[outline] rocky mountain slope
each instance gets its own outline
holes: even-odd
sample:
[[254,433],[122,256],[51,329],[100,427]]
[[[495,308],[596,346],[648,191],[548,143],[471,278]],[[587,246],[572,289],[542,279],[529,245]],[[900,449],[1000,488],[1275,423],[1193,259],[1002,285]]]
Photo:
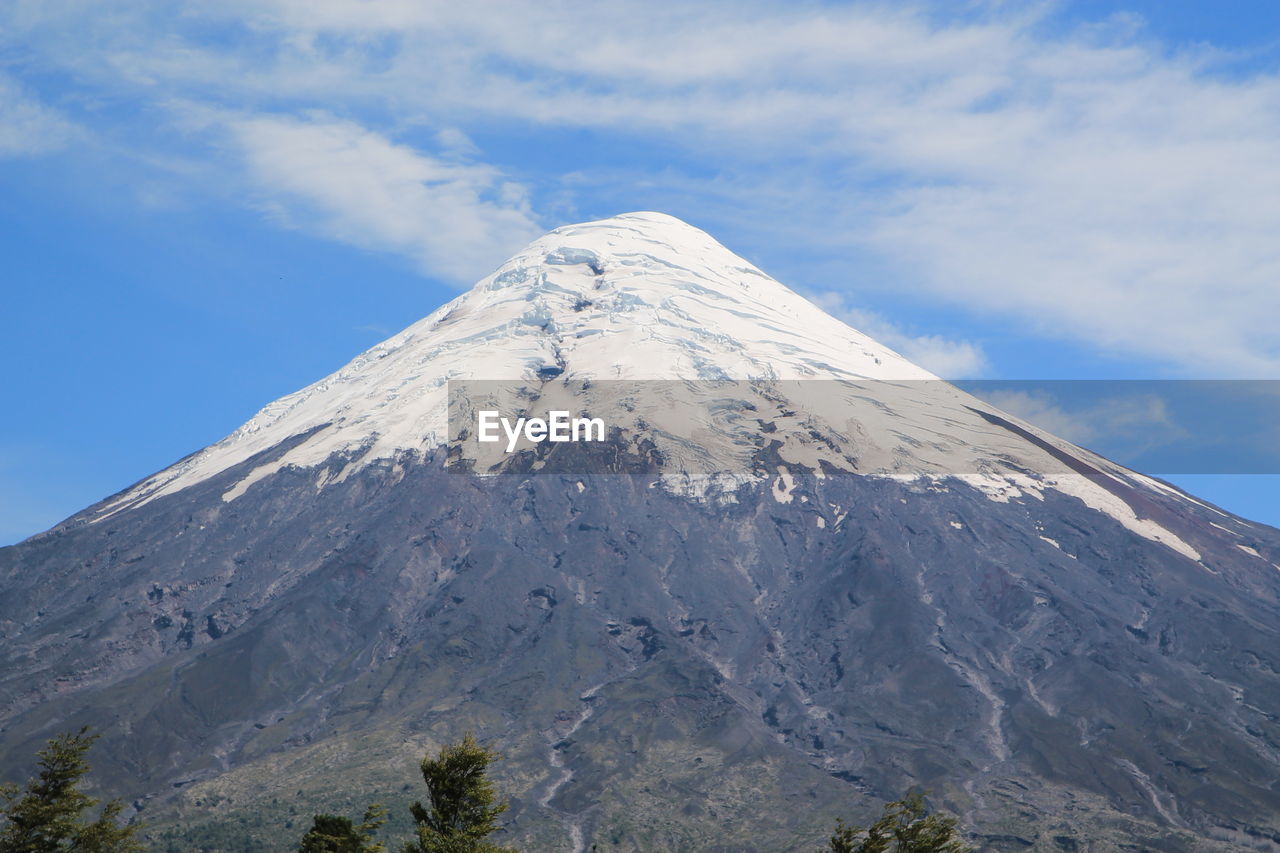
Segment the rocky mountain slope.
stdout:
[[[505,752],[499,783],[512,795],[510,839],[535,850],[810,850],[839,814],[864,819],[880,801],[922,784],[991,850],[1280,850],[1280,532],[1242,520],[1026,425],[956,390],[811,305],[696,229],[661,214],[632,214],[551,231],[458,299],[314,385],[271,404],[233,435],[0,555],[0,771],[15,775],[49,734],[86,722],[104,730],[95,762],[109,790],[134,801],[163,849],[288,849],[314,807],[348,808],[376,796],[402,812],[420,753],[471,728]],[[609,438],[597,445],[526,444],[510,455],[475,444],[473,415],[493,400],[530,409],[560,404],[607,415]]]

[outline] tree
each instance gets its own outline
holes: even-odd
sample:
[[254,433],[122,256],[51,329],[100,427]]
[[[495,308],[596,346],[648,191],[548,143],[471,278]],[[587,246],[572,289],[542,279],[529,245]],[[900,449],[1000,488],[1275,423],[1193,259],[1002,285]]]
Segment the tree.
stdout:
[[74,734],[64,734],[51,739],[39,753],[38,774],[21,789],[11,784],[0,786],[0,853],[59,853],[63,851],[83,851],[87,853],[138,853],[144,849],[136,838],[140,825],[119,826],[117,820],[123,805],[117,800],[105,804],[96,820],[89,822],[81,815],[99,802],[81,792],[77,786],[90,768],[84,756],[97,738],[85,727]]
[[385,847],[382,843],[373,841],[373,836],[385,821],[386,809],[378,804],[372,804],[367,809],[360,824],[356,825],[350,818],[325,814],[314,815],[312,828],[305,834],[300,843],[299,853],[383,853]]
[[922,794],[912,792],[902,799],[885,805],[880,819],[866,829],[838,820],[836,829],[823,853],[969,853],[972,849],[961,841],[956,830],[956,818],[936,814],[927,816]]
[[422,776],[428,789],[429,809],[416,801],[410,808],[416,824],[416,840],[404,845],[401,853],[515,853],[509,849],[497,846],[485,839],[498,829],[497,818],[509,807],[505,801],[498,801],[493,783],[485,777],[488,766],[502,756],[481,746],[469,732],[460,743],[444,746],[436,759],[428,755],[421,763]]

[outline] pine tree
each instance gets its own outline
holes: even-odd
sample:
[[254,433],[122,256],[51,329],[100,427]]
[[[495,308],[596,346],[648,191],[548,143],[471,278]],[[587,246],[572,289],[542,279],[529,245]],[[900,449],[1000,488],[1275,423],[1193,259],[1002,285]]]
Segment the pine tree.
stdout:
[[96,820],[89,822],[81,815],[99,802],[76,787],[89,770],[85,755],[96,739],[86,727],[74,734],[63,734],[52,739],[39,753],[39,773],[21,789],[14,785],[0,785],[0,853],[60,853],[64,851],[83,851],[87,853],[138,853],[144,849],[135,838],[139,825],[121,826],[116,822],[123,806],[118,800],[105,804]]
[[912,792],[902,799],[885,805],[880,819],[866,829],[838,820],[836,829],[823,853],[970,853],[971,849],[958,838],[955,818],[941,815],[927,815],[922,794]]
[[857,837],[862,831],[861,827],[845,823],[843,819],[838,818],[836,830],[829,841],[828,853],[870,853],[875,848],[866,848],[859,845]]
[[506,801],[498,801],[494,785],[486,776],[487,767],[501,755],[482,747],[469,732],[461,742],[443,747],[437,758],[425,757],[421,763],[421,770],[428,789],[429,808],[416,801],[410,808],[416,824],[416,839],[402,848],[402,853],[515,853],[508,848],[498,847],[485,839],[499,828],[496,820],[507,808]]
[[385,821],[386,809],[377,803],[368,807],[360,824],[354,824],[350,818],[325,814],[314,815],[312,827],[300,841],[299,853],[383,853],[385,847],[382,843],[373,841],[373,836]]

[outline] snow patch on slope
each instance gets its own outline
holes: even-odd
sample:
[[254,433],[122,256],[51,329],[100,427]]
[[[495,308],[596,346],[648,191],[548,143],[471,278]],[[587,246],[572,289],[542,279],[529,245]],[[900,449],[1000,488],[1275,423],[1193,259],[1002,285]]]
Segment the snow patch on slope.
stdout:
[[1198,551],[1169,530],[1152,520],[1138,517],[1130,505],[1114,494],[1085,476],[1060,477],[1052,484],[1055,489],[1078,498],[1088,506],[1119,521],[1124,527],[1145,538],[1163,544],[1193,561],[1200,562],[1202,557]]

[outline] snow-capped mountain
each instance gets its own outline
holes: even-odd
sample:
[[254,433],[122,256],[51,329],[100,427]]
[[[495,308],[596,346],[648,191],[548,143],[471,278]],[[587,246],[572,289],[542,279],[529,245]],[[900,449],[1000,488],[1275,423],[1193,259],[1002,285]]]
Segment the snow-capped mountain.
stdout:
[[[1280,850],[1280,536],[1043,432],[957,390],[825,313],[691,226],[659,213],[638,213],[557,229],[531,244],[467,293],[313,385],[270,404],[231,436],[0,555],[0,770],[17,767],[51,731],[86,722],[104,728],[100,764],[150,821],[161,849],[190,849],[232,831],[251,834],[254,849],[292,849],[291,808],[396,801],[422,749],[473,728],[504,750],[516,840],[533,850],[811,849],[837,815],[863,820],[873,803],[921,784],[964,821],[984,850]],[[543,446],[485,455],[474,443],[475,416],[493,401],[535,412],[554,406],[606,416],[609,435],[578,458]]]
[[814,379],[850,378],[923,380],[937,378],[818,309],[694,227],[661,213],[634,213],[554,230],[533,243],[463,295],[314,384],[268,405],[231,436],[137,486],[108,509],[180,490],[293,437],[306,434],[309,438],[279,458],[279,465],[318,466],[335,453],[357,454],[356,467],[409,451],[421,457],[447,441],[447,382],[463,380],[523,380],[538,384],[538,372],[551,367],[567,380]]
[[[578,408],[610,411],[609,422],[635,441],[652,441],[663,462],[659,471],[664,487],[706,498],[709,486],[721,496],[761,476],[784,483],[782,471],[763,471],[753,463],[762,445],[782,438],[777,452],[783,464],[896,477],[960,476],[998,500],[1051,488],[1067,492],[1139,533],[1198,560],[1196,550],[1115,495],[1119,488],[1168,489],[1042,432],[942,382],[896,353],[827,314],[699,230],[663,213],[641,212],[557,229],[534,242],[460,297],[311,386],[271,403],[232,435],[132,488],[100,508],[95,520],[201,482],[266,450],[289,443],[289,450],[251,469],[222,494],[225,501],[240,497],[253,483],[288,466],[316,470],[318,489],[370,464],[401,457],[420,461],[448,441],[448,384],[501,379],[522,390],[553,384],[570,386]],[[753,418],[716,418],[725,380],[733,380],[733,411],[749,403]],[[691,383],[682,389],[662,387],[661,380]],[[713,416],[688,420],[691,410]]]

